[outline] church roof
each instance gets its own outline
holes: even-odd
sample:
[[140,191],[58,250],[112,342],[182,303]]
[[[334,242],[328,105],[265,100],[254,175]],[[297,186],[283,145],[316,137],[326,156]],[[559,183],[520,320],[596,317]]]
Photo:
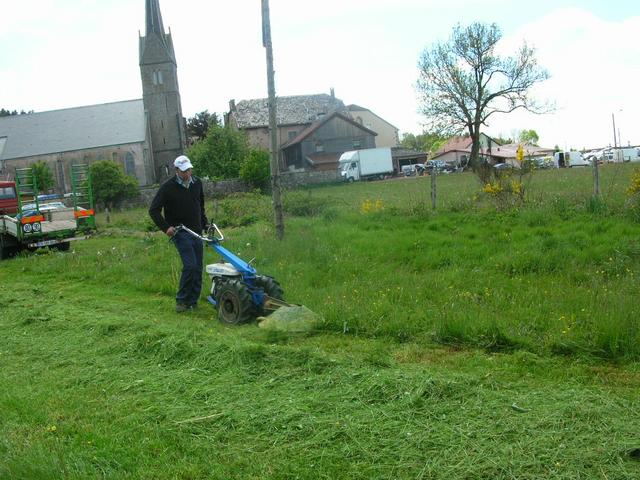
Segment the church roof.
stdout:
[[[310,124],[335,110],[344,111],[345,107],[342,101],[328,94],[289,96],[277,97],[277,125],[298,125]],[[238,102],[233,113],[240,128],[255,128],[269,126],[268,98],[257,99],[243,100]]]
[[4,160],[94,148],[144,142],[146,138],[146,126],[143,99],[125,101],[4,117],[0,117],[0,139],[5,137],[4,148],[0,149],[0,159]]

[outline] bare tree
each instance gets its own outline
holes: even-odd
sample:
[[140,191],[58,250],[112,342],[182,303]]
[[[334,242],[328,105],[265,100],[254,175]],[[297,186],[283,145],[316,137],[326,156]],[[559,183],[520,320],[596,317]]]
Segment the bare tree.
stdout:
[[424,50],[419,61],[420,72],[417,87],[421,99],[421,111],[427,118],[427,123],[432,130],[450,135],[468,132],[473,142],[469,162],[475,168],[479,167],[480,138],[480,128],[487,125],[487,120],[493,113],[509,113],[521,107],[535,113],[546,113],[552,109],[545,104],[539,104],[530,97],[530,88],[549,77],[547,71],[538,65],[534,55],[534,50],[524,43],[514,57],[501,57],[495,53],[495,47],[503,36],[497,24],[474,23],[465,27],[457,25],[447,43],[438,43]]

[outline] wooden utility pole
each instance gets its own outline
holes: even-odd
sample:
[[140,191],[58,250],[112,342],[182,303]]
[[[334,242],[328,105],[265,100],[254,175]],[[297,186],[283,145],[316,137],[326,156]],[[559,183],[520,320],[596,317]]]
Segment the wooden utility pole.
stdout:
[[269,0],[262,0],[262,22],[263,44],[266,50],[268,90],[269,125],[271,144],[271,160],[270,165],[271,177],[272,200],[274,209],[276,236],[278,240],[282,240],[284,236],[284,224],[279,169],[279,152],[277,138],[276,104],[273,59],[273,53],[271,37],[269,6]]
[[431,181],[431,195],[432,209],[436,211],[437,203],[437,168],[435,164],[432,164],[431,173],[430,171]]

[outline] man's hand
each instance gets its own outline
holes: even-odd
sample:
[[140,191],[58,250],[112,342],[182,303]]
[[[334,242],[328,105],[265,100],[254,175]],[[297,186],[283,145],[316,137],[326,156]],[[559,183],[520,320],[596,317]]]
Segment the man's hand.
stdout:
[[168,237],[173,237],[175,233],[175,228],[172,226],[170,226],[165,232]]

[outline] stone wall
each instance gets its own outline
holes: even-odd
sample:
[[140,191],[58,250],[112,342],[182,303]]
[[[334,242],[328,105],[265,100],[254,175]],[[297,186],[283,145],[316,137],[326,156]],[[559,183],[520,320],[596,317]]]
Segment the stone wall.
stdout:
[[[313,184],[334,183],[340,181],[339,171],[319,171],[317,172],[283,172],[281,175],[281,187],[287,189],[294,189]],[[239,179],[216,181],[202,180],[206,198],[225,196],[233,193],[246,192],[251,191],[251,188]],[[126,203],[123,207],[136,206],[149,206],[157,191],[158,186],[141,188],[140,193],[138,197]]]
[[317,171],[285,172],[281,173],[281,187],[290,189],[299,188],[308,185],[313,185],[339,182],[341,179],[339,171],[335,170],[331,170],[329,171]]

